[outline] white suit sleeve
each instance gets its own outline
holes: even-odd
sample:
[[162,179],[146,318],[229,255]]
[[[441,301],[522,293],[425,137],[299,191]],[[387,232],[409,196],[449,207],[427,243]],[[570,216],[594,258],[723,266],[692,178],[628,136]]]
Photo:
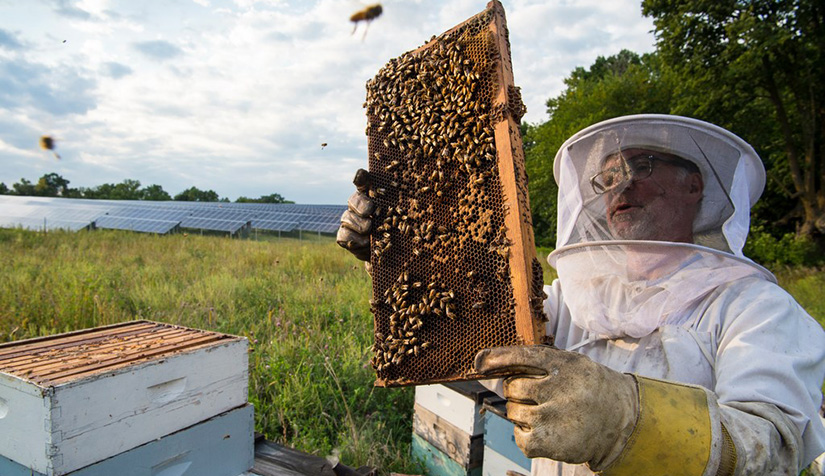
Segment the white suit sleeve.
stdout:
[[825,432],[818,414],[822,399],[821,387],[825,373],[825,331],[783,290],[774,284],[762,281],[742,280],[747,282],[734,284],[721,293],[706,311],[705,316],[720,316],[715,324],[718,343],[715,359],[715,389],[709,397],[718,405],[718,412],[711,412],[728,430],[737,450],[736,474],[797,474],[825,449]]

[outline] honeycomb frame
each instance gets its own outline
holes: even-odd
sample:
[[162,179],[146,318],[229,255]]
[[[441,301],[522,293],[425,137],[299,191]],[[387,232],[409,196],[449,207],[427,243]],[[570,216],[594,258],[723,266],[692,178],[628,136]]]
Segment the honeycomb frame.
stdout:
[[485,10],[419,47],[389,61],[367,85],[367,129],[371,186],[368,192],[376,204],[371,231],[370,259],[374,293],[369,305],[374,317],[375,335],[372,360],[377,386],[396,386],[478,379],[473,369],[474,354],[487,347],[549,343],[553,338],[544,335],[543,272],[536,255],[519,123],[526,109],[514,84],[505,14],[500,2],[492,0]]

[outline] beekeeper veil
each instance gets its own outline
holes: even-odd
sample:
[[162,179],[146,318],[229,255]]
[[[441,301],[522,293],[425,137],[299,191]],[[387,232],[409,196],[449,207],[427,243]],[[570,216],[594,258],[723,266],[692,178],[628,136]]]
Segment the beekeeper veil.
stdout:
[[[579,132],[564,143],[555,158],[554,175],[559,186],[557,246],[547,260],[557,269],[566,303],[576,324],[596,334],[612,338],[626,336],[641,338],[664,324],[682,325],[698,302],[722,284],[752,276],[774,280],[769,272],[744,256],[742,251],[748,234],[750,209],[762,192],[765,182],[764,166],[752,147],[734,134],[706,122],[677,116],[645,114],[616,118],[596,124]],[[682,170],[678,180],[690,180],[693,175],[700,174],[702,195],[697,208],[677,207],[657,218],[650,210],[670,198],[668,187],[656,183],[656,167],[674,167]],[[643,228],[652,231],[634,236],[619,233],[609,218],[616,210],[617,202],[623,203],[624,219],[662,221],[682,213],[693,220],[686,239],[671,241],[668,224]],[[634,197],[633,190],[644,180],[653,181],[654,199]]]

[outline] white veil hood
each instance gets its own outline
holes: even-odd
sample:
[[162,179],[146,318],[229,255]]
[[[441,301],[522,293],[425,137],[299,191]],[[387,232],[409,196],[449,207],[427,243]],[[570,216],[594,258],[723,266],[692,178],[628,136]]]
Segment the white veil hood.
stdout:
[[[760,158],[749,144],[727,130],[700,120],[670,115],[644,114],[621,117],[600,122],[577,133],[563,144],[554,160],[554,176],[559,186],[557,247],[547,258],[558,272],[566,303],[576,324],[598,335],[609,337],[643,337],[664,324],[681,325],[700,300],[720,286],[735,280],[752,277],[776,281],[771,273],[743,255],[743,249],[750,226],[750,208],[760,196],[765,186],[765,171]],[[640,149],[674,155],[695,164],[701,173],[704,185],[702,199],[693,224],[693,243],[615,239],[608,227],[606,200],[592,189],[590,179],[601,171],[605,158],[629,149]]]
[[596,173],[602,159],[612,153],[631,148],[641,148],[670,153],[692,162],[700,168],[704,182],[704,196],[698,216],[694,223],[694,243],[743,257],[742,250],[748,233],[750,221],[750,208],[760,196],[765,186],[765,171],[759,156],[749,144],[734,134],[722,128],[700,120],[678,116],[650,114],[619,117],[598,123],[579,132],[565,142],[557,153],[554,163],[554,175],[559,187],[557,249],[570,244],[613,238],[604,227],[599,233],[588,224],[580,222],[582,210],[597,213],[591,220],[594,227],[604,223],[604,209],[599,209],[601,202],[589,185],[589,178]]

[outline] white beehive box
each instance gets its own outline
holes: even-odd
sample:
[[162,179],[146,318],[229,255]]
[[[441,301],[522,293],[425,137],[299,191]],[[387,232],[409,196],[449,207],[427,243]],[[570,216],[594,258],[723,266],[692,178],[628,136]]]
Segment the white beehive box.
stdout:
[[421,385],[416,387],[415,394],[415,403],[426,409],[471,436],[480,435],[484,433],[484,420],[480,411],[483,404],[483,398],[493,393],[474,380],[466,382],[453,382],[445,384]]
[[44,475],[62,475],[105,459],[195,424],[246,403],[248,392],[248,343],[245,338],[146,321],[134,322],[0,345],[0,455]]
[[[186,475],[237,476],[245,472],[254,465],[254,417],[252,405],[247,404],[190,427],[152,441],[138,447],[69,473],[67,476],[182,476]],[[6,458],[0,455],[0,476],[44,476]]]

